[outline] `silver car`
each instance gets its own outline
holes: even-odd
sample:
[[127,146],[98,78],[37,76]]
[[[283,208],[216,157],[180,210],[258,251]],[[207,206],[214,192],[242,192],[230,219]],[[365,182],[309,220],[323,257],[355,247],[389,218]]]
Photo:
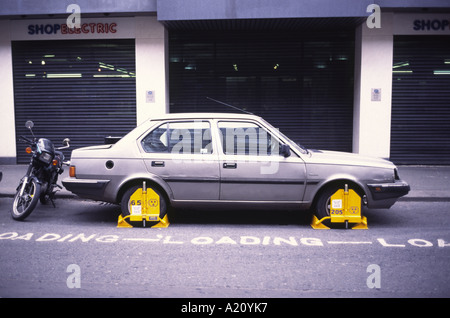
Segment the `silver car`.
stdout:
[[408,193],[411,187],[405,182],[400,180],[397,169],[390,161],[347,153],[307,149],[292,141],[260,117],[246,114],[187,113],[183,114],[170,114],[144,122],[115,143],[75,149],[71,157],[70,178],[63,179],[63,186],[80,197],[120,204],[123,216],[130,215],[130,197],[144,182],[160,197],[160,218],[164,217],[169,206],[178,207],[208,205],[226,207],[258,207],[312,209],[319,219],[330,215],[330,196],[346,184],[360,195],[364,204],[371,208],[389,208],[402,196]]

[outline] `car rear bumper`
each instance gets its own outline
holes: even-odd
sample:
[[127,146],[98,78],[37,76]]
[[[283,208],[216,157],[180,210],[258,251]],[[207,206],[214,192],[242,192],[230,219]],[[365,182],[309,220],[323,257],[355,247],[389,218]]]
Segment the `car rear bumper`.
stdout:
[[410,189],[409,184],[401,180],[397,180],[393,183],[383,183],[369,184],[367,185],[371,193],[373,200],[378,201],[378,200],[395,199],[405,195],[409,193]]
[[102,200],[106,187],[110,181],[110,180],[85,179],[67,178],[63,180],[62,179],[62,183],[65,188],[75,194],[81,197],[88,198],[96,200]]

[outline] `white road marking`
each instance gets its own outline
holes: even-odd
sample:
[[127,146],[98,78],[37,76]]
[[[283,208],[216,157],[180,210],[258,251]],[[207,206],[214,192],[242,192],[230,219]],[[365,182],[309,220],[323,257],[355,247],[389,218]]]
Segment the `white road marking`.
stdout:
[[372,244],[372,242],[368,241],[327,241],[328,244]]
[[258,246],[265,246],[269,245],[276,246],[324,246],[328,244],[332,246],[341,245],[376,245],[384,247],[404,248],[411,246],[421,248],[428,248],[436,246],[440,248],[450,247],[450,241],[441,238],[428,240],[419,238],[403,239],[402,242],[388,242],[382,238],[378,238],[373,241],[341,241],[335,240],[325,241],[319,238],[303,237],[299,238],[294,236],[284,237],[276,237],[266,236],[262,237],[252,236],[223,236],[219,238],[204,236],[194,237],[190,239],[181,239],[167,235],[157,234],[151,238],[147,237],[123,237],[113,234],[108,235],[77,233],[68,234],[48,233],[40,235],[31,232],[18,234],[18,232],[6,232],[0,234],[0,243],[8,240],[17,241],[53,242],[66,243],[71,243],[80,242],[84,244],[91,242],[110,243],[114,243],[119,241],[140,242],[145,242],[161,244],[171,244],[180,245],[184,244],[224,246],[224,245],[245,246],[249,245]]
[[124,238],[121,240],[128,241],[134,241],[151,242],[158,242],[161,240],[159,239],[142,238]]

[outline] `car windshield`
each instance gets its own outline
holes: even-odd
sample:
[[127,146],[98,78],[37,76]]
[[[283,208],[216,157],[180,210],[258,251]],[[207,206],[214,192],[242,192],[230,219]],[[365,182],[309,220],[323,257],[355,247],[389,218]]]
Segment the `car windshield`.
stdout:
[[297,146],[297,149],[302,153],[307,154],[309,153],[308,149],[300,144],[293,141],[279,130],[279,129],[274,127],[269,123],[263,119],[261,119],[264,123],[270,127],[274,128],[277,131],[278,135],[287,141],[292,145]]

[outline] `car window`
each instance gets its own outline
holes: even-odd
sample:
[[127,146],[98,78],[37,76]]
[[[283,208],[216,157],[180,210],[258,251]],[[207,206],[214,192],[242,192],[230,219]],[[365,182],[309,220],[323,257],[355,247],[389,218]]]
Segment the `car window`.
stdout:
[[221,138],[223,153],[229,155],[255,155],[257,156],[280,155],[280,142],[270,134],[267,130],[252,122],[242,122],[222,121],[218,123]]
[[169,122],[162,125],[153,130],[142,139],[141,143],[145,152],[152,153],[166,153],[199,154],[212,154],[212,146],[211,131],[209,122],[201,121],[190,121],[188,122]]

